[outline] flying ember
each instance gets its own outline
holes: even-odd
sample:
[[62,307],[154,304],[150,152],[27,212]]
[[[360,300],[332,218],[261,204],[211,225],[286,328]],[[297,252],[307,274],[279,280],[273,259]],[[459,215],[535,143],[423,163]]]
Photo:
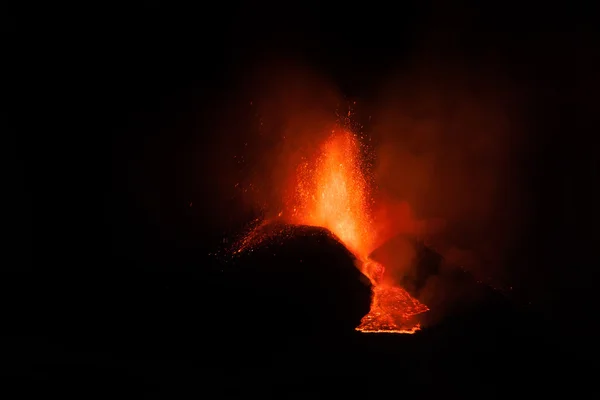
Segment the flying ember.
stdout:
[[[373,293],[370,312],[364,317],[356,330],[363,332],[413,333],[420,328],[415,316],[429,310],[400,286],[384,282],[382,278],[385,269],[383,265],[369,258],[369,254],[373,251],[378,240],[372,216],[372,192],[363,160],[361,143],[353,133],[344,129],[333,132],[321,146],[318,153],[313,159],[305,161],[297,167],[293,189],[285,195],[284,208],[275,219],[291,224],[306,225],[326,228],[356,256],[362,273],[369,278],[373,286]],[[237,252],[250,248],[271,236],[265,237],[260,230],[265,224],[258,224],[239,244]]]

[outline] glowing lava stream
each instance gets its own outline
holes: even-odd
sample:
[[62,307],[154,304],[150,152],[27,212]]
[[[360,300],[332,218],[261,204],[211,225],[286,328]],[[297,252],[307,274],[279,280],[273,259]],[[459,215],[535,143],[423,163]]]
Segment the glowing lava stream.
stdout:
[[[369,183],[366,178],[361,157],[361,145],[355,135],[345,130],[331,132],[333,133],[323,144],[316,160],[304,162],[298,168],[292,192],[288,194],[284,202],[285,206],[279,218],[287,223],[327,228],[356,256],[360,263],[361,272],[369,278],[373,286],[373,294],[370,311],[355,330],[372,333],[413,333],[421,328],[414,316],[428,311],[428,307],[421,303],[401,287],[383,282],[384,266],[368,257],[376,244],[376,236],[371,213],[372,202]],[[246,248],[252,240],[252,233],[241,246]]]

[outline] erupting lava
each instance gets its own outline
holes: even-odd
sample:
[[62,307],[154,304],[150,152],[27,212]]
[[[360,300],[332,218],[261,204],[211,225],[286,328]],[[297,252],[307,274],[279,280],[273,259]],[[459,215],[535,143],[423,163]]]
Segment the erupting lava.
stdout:
[[297,180],[286,207],[291,214],[290,219],[291,223],[323,227],[333,232],[344,245],[357,256],[364,258],[372,248],[374,241],[370,211],[369,185],[363,172],[360,154],[360,144],[354,135],[345,131],[337,133],[333,131],[331,137],[321,146],[321,151],[315,162],[307,161],[298,167]]
[[[363,332],[413,333],[420,328],[415,316],[428,310],[427,306],[415,299],[403,288],[383,281],[384,266],[368,257],[374,249],[377,240],[375,226],[371,217],[372,205],[371,190],[361,154],[361,144],[356,135],[346,130],[332,131],[331,136],[324,142],[316,159],[306,161],[299,166],[293,188],[284,201],[285,207],[279,214],[278,218],[287,223],[323,227],[332,232],[360,261],[360,269],[371,281],[374,288],[370,312],[362,319],[361,323],[356,329]],[[242,241],[238,251],[252,246],[262,239],[257,228]]]

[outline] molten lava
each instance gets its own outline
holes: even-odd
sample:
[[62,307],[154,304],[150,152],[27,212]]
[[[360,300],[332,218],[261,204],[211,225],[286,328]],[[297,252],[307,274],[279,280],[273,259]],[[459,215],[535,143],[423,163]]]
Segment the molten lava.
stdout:
[[[383,281],[384,266],[368,257],[382,238],[377,238],[372,215],[373,201],[371,197],[371,189],[362,157],[361,144],[356,135],[346,130],[334,131],[320,148],[320,152],[315,159],[307,160],[298,166],[294,184],[284,200],[285,208],[279,214],[278,219],[286,223],[323,227],[332,232],[359,260],[361,272],[369,278],[373,286],[373,294],[370,312],[363,318],[356,330],[364,332],[413,333],[420,328],[415,316],[428,310],[427,306],[415,299],[403,288]],[[274,233],[264,234],[263,225],[258,221],[258,225],[242,241],[237,248],[237,252],[253,247],[260,241],[271,238]]]
[[348,249],[358,256],[363,258],[371,252],[374,239],[370,210],[371,203],[368,183],[363,173],[359,142],[353,134],[343,131],[338,133],[334,131],[329,139],[322,145],[321,152],[314,162],[307,161],[298,167],[297,179],[294,190],[287,202],[287,209],[292,211],[289,222],[299,224],[323,227],[333,232]]

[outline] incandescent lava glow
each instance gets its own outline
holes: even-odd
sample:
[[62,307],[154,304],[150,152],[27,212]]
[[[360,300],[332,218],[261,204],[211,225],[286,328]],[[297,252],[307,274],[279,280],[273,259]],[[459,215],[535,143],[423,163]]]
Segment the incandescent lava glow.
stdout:
[[316,159],[304,162],[298,167],[295,185],[286,206],[291,212],[290,223],[324,227],[334,233],[343,244],[356,255],[366,256],[372,248],[374,238],[370,216],[370,202],[368,183],[363,172],[361,160],[360,144],[354,135],[346,131],[339,132],[333,131],[331,136],[324,142]]
[[[290,190],[284,197],[284,209],[279,212],[276,220],[291,224],[306,225],[326,228],[356,256],[362,273],[370,279],[373,287],[373,293],[370,311],[362,320],[356,330],[369,333],[414,333],[421,327],[414,317],[428,310],[426,306],[413,297],[402,287],[383,282],[384,266],[368,257],[382,238],[377,238],[375,226],[372,216],[372,187],[364,160],[362,145],[356,134],[344,129],[334,130],[321,146],[316,156],[305,160],[298,166]],[[242,240],[237,247],[236,253],[251,248],[263,241],[272,238],[273,232],[266,235],[262,229],[268,221],[257,221],[257,225]],[[274,235],[286,234],[282,231]]]

